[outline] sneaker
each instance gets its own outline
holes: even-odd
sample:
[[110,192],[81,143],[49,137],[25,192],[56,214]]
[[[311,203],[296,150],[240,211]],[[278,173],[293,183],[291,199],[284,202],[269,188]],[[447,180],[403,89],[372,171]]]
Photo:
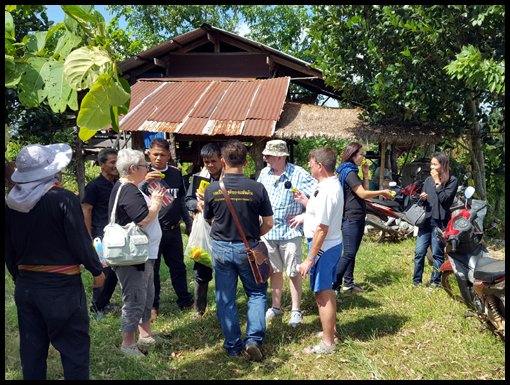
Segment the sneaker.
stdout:
[[292,311],[291,316],[289,323],[289,326],[295,327],[299,324],[303,322],[303,320],[301,312],[296,311]]
[[136,343],[133,344],[127,348],[123,348],[121,345],[121,351],[124,355],[137,358],[144,358],[145,356],[138,348]]
[[157,333],[153,333],[152,336],[146,337],[145,338],[140,335],[139,334],[138,343],[140,345],[152,345],[161,343],[165,342],[165,340],[158,336]]
[[271,308],[267,310],[265,317],[266,321],[268,321],[276,317],[281,317],[282,315],[282,314],[281,310],[277,309],[276,309],[273,307],[271,307]]
[[257,362],[262,360],[262,354],[258,346],[254,344],[248,344],[245,349],[246,349],[246,351],[252,360]]

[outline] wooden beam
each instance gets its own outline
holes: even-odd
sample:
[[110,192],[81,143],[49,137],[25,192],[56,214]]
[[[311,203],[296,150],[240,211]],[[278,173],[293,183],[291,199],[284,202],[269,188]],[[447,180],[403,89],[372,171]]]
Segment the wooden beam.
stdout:
[[154,63],[156,66],[160,66],[161,67],[166,68],[168,67],[168,63],[164,61],[157,58],[154,58]]
[[286,66],[294,70],[307,74],[307,75],[316,76],[322,79],[322,73],[318,70],[316,70],[312,68],[308,65],[303,65],[297,64],[285,59],[278,57],[274,55],[270,54],[270,58],[276,63]]
[[213,34],[208,32],[207,34],[207,38],[213,45],[214,43],[214,51],[215,53],[219,53],[220,51],[220,43],[213,35]]
[[179,43],[176,41],[172,39],[171,41],[170,39],[170,43],[177,45],[179,48],[183,48],[183,46]]
[[239,41],[224,35],[217,35],[216,38],[221,41],[227,44],[231,45],[249,52],[260,52],[262,51],[252,46]]
[[383,140],[381,144],[381,154],[380,169],[379,186],[379,190],[381,190],[383,185],[384,177],[384,172],[386,161],[386,140]]
[[197,41],[178,50],[179,51],[170,52],[169,55],[177,55],[186,53],[203,45],[209,43],[209,41],[207,37],[205,37]]
[[271,68],[274,68],[275,67],[275,63],[274,62],[271,58],[271,57],[268,56],[266,59],[266,61],[267,65]]

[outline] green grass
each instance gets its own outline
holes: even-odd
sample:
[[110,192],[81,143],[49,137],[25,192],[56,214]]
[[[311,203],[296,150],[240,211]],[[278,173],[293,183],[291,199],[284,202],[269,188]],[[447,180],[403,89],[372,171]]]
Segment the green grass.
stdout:
[[[276,379],[382,379],[386,380],[421,379],[433,380],[446,379],[470,380],[477,379],[505,379],[505,345],[475,318],[462,318],[468,307],[450,299],[442,289],[430,292],[426,288],[412,289],[410,285],[413,271],[414,238],[400,242],[377,244],[362,243],[356,262],[355,281],[368,291],[362,294],[343,295],[343,303],[338,305],[337,328],[340,335],[336,353],[332,355],[310,356],[301,353],[302,349],[320,341],[311,334],[321,329],[316,303],[308,281],[304,282],[302,306],[304,323],[296,328],[288,327],[291,301],[288,280],[284,284],[282,303],[284,316],[269,323],[263,347],[264,361],[256,363],[240,358],[230,359],[222,347],[223,336],[216,317],[214,281],[210,285],[208,299],[209,307],[204,319],[194,319],[192,310],[182,311],[176,305],[176,296],[169,280],[168,268],[162,263],[162,295],[159,318],[153,325],[153,330],[166,334],[167,344],[148,348],[148,356],[141,361],[121,356],[120,314],[114,312],[101,321],[91,318],[90,334],[92,339],[90,373],[92,379]],[[16,310],[13,298],[14,286],[6,270],[5,291],[5,379],[22,379],[20,361]],[[64,379],[58,351],[51,347],[48,362],[48,379]],[[238,308],[243,331],[246,326],[247,298],[240,283],[238,289]],[[189,291],[193,291],[192,262],[187,260]],[[120,291],[118,287],[112,299],[113,304],[121,306]],[[92,282],[92,276],[88,272],[82,275],[87,288]],[[431,268],[427,264],[424,275],[424,283],[430,278]],[[91,297],[91,288],[86,292]]]

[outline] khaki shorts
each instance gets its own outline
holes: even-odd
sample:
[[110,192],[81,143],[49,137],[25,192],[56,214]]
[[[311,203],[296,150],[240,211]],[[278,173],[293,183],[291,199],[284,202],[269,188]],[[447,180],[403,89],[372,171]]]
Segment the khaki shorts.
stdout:
[[289,277],[294,277],[299,274],[297,265],[299,265],[302,261],[302,237],[298,237],[288,240],[267,240],[263,236],[262,239],[266,245],[269,253],[269,258],[273,268],[274,273],[282,273],[285,265],[286,269],[286,272]]

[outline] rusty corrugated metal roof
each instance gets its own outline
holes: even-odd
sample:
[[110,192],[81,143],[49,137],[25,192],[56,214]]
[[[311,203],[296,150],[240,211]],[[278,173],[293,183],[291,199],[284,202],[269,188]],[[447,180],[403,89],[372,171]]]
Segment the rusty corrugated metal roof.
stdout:
[[270,137],[274,132],[275,125],[280,116],[290,80],[290,77],[264,80],[224,81],[215,80],[201,81],[182,81],[154,82],[141,80],[131,88],[132,98],[129,113],[121,120],[120,129],[126,131],[168,132],[191,135],[262,136]]

